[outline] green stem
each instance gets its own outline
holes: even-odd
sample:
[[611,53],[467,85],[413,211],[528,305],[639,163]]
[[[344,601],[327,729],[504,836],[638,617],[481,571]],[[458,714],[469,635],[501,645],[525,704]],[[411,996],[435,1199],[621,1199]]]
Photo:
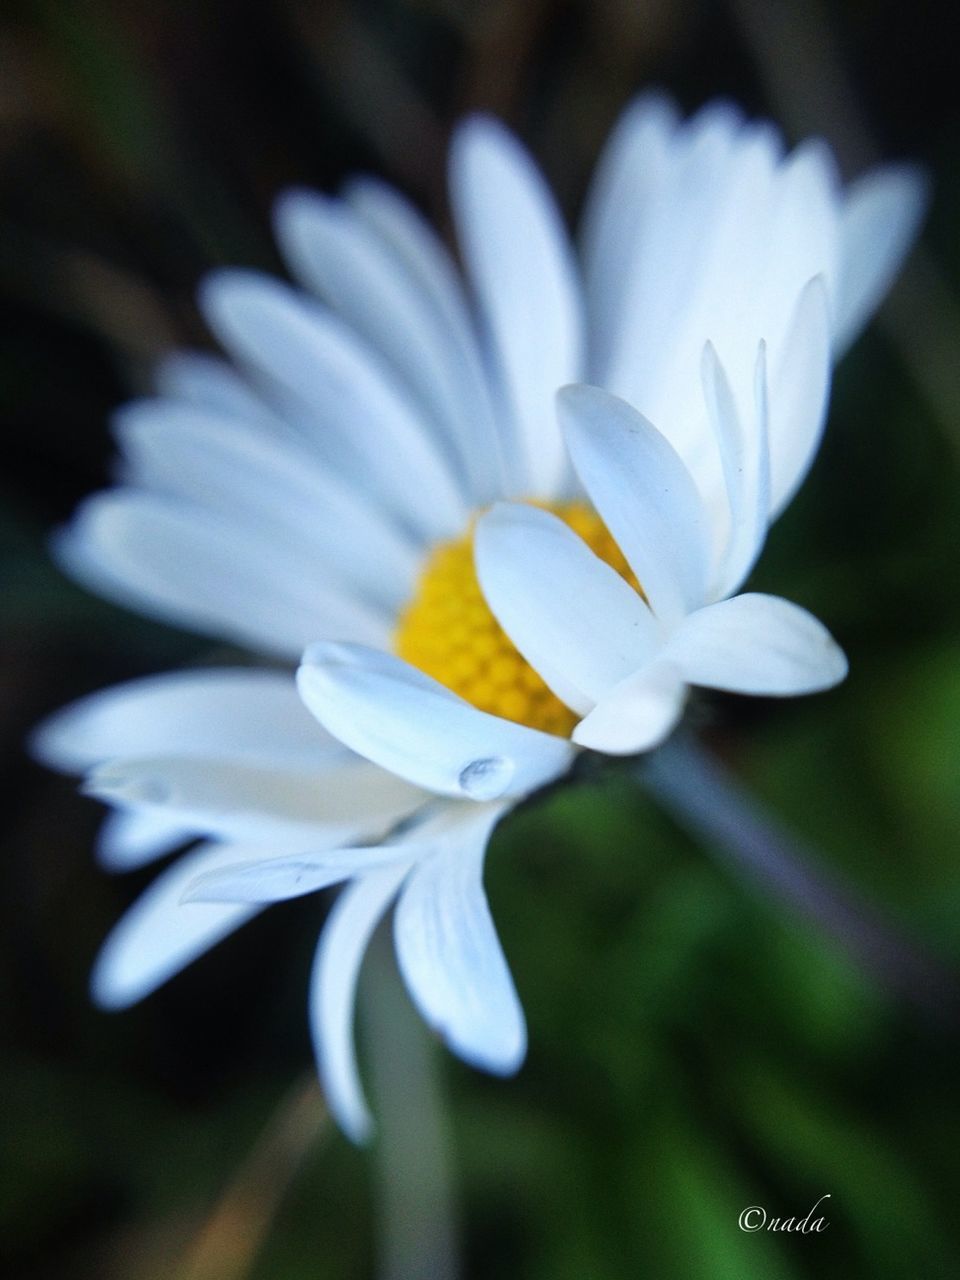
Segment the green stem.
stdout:
[[928,956],[860,898],[854,888],[818,864],[815,856],[779,826],[776,820],[743,791],[736,781],[688,735],[679,734],[641,762],[636,774],[646,788],[681,827],[715,853],[737,873],[815,925],[888,988],[941,1021],[956,1022],[960,1006],[957,977]]
[[377,1280],[459,1280],[457,1217],[445,1106],[440,1083],[435,1042],[414,1011],[397,974],[388,932],[381,926],[370,947],[361,1006],[369,1052],[376,1131],[373,1149],[376,1182]]

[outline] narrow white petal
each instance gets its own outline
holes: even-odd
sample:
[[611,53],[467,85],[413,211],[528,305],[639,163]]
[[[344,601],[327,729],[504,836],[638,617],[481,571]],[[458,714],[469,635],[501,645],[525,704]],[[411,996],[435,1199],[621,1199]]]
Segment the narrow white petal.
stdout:
[[669,642],[664,654],[681,669],[689,683],[747,694],[774,696],[793,696],[819,691],[836,685],[847,675],[847,659],[824,626],[807,611],[785,600],[761,594],[745,594],[709,606],[691,615]]
[[594,387],[577,386],[564,388],[557,397],[559,413],[576,470],[593,503],[628,560],[656,616],[668,625],[702,602],[706,588],[708,539],[703,507],[689,472],[663,435],[638,412],[614,396]]
[[670,662],[658,660],[633,673],[608,693],[574,730],[573,740],[582,746],[608,754],[627,755],[649,750],[660,744],[671,732],[681,715],[686,694],[686,686],[678,667]]
[[376,179],[362,178],[348,183],[343,198],[394,253],[413,283],[428,300],[451,349],[463,389],[465,411],[474,442],[470,492],[475,505],[485,504],[504,491],[503,424],[494,410],[493,394],[474,324],[463,289],[462,279],[450,254],[434,230],[414,206],[393,189]]
[[340,894],[325,924],[316,953],[310,985],[310,1024],[321,1080],[330,1109],[340,1127],[357,1144],[369,1137],[371,1121],[361,1088],[356,1063],[353,1030],[356,985],[362,958],[373,932],[407,872],[410,864],[400,863],[367,872]]
[[268,277],[249,271],[232,270],[216,272],[204,281],[200,306],[218,337],[241,360],[266,375],[280,395],[286,394],[291,413],[300,405],[299,421],[324,459],[359,488],[373,492],[407,526],[428,539],[458,533],[466,515],[463,497],[414,405],[386,366],[342,321],[310,299]]
[[419,289],[428,297],[463,355],[468,356],[479,371],[481,359],[460,275],[449,252],[433,228],[413,205],[395,190],[377,179],[365,177],[349,181],[344,191],[345,200],[396,254]]
[[438,794],[480,800],[525,794],[560,775],[571,762],[572,749],[566,740],[481,712],[437,682],[393,656],[356,646],[319,643],[308,648],[297,676],[304,703],[323,725],[353,750],[415,784]]
[[462,351],[443,311],[436,307],[432,291],[411,274],[402,255],[357,211],[347,203],[303,191],[291,191],[280,199],[274,213],[279,242],[296,277],[332,305],[373,348],[381,353],[428,414],[442,446],[473,494],[479,467],[490,472],[485,487],[489,492],[495,473],[489,466],[491,436],[482,439],[475,429],[478,424],[476,382],[464,364]]
[[[755,319],[755,340],[763,339],[771,355],[777,358],[786,345],[795,298],[812,278],[821,276],[831,299],[836,293],[840,246],[841,183],[832,151],[821,139],[809,139],[798,147],[779,168],[768,222],[762,232],[764,243],[758,245],[758,274],[748,287],[756,288],[755,307],[748,310]],[[718,335],[718,342],[728,335]]]
[[295,764],[303,768],[321,769],[343,760],[347,751],[326,733],[302,706],[292,676],[264,670],[206,668],[149,677],[117,685],[84,698],[55,713],[34,731],[30,749],[49,766],[76,774],[109,759],[175,755],[185,758],[204,758],[257,761],[266,764]]
[[835,324],[835,348],[840,353],[853,341],[882,299],[915,240],[928,203],[928,183],[921,172],[906,165],[892,165],[873,170],[852,185],[847,195],[842,218],[842,267],[839,280]]
[[704,341],[713,338],[725,363],[739,374],[742,365],[735,353],[749,343],[751,364],[758,338],[751,321],[758,299],[749,292],[760,283],[758,264],[771,205],[778,152],[777,140],[764,126],[744,126],[737,112],[725,104],[715,102],[674,134],[654,198],[643,209],[635,234],[625,237],[621,263],[620,320],[608,363],[599,370],[605,385],[634,405],[661,428],[700,480],[717,460],[700,456],[706,436],[706,423],[696,378]]
[[494,352],[495,363],[501,377],[506,404],[516,424],[515,460],[528,494],[547,497],[561,487],[566,471],[563,447],[554,418],[552,398],[558,387],[582,375],[583,359],[582,301],[573,253],[559,213],[544,180],[521,145],[498,122],[476,116],[458,128],[451,151],[451,197],[461,246]]
[[91,990],[94,1000],[104,1008],[121,1009],[143,998],[254,915],[258,908],[247,904],[181,904],[183,892],[195,877],[241,859],[248,850],[234,845],[206,844],[180,858],[175,864],[160,874],[124,915],[107,938],[97,958],[91,978]]
[[194,830],[155,813],[133,809],[129,810],[114,810],[106,815],[97,834],[96,857],[101,866],[110,871],[124,871],[139,868],[185,844],[197,835]]
[[491,918],[482,882],[483,861],[490,833],[503,812],[503,806],[463,806],[456,827],[452,823],[439,850],[417,862],[399,897],[394,924],[398,961],[409,991],[424,1017],[455,1053],[476,1067],[503,1075],[518,1069],[526,1050],[526,1033],[522,1010]]
[[770,464],[771,472],[771,519],[783,509],[805,477],[816,455],[826,421],[831,373],[829,304],[823,279],[818,277],[810,281],[799,296],[779,358],[768,363]]
[[177,757],[112,760],[91,771],[84,783],[84,792],[111,805],[144,808],[209,834],[243,841],[272,841],[277,845],[301,845],[307,840],[313,848],[331,848],[362,836],[382,834],[416,810],[426,797],[406,782],[364,760],[349,759],[343,764],[318,770],[206,759]]
[[755,398],[749,416],[745,418],[737,406],[728,379],[712,345],[708,343],[704,351],[702,376],[706,400],[720,450],[729,506],[729,531],[718,564],[711,595],[715,598],[722,598],[732,593],[748,575],[762,547],[769,520],[771,474],[766,377],[766,346],[761,342],[757,357]]
[[256,424],[261,427],[270,419],[270,412],[253,390],[225,360],[202,352],[176,351],[161,361],[154,374],[154,384],[158,394],[162,397],[227,416],[236,421]]
[[499,504],[478,521],[475,554],[478,577],[490,608],[519,651],[562,701],[580,714],[587,712],[607,690],[644,662],[657,641],[661,630],[642,597],[610,567],[599,559],[565,523],[552,514],[530,506]]
[[290,427],[269,434],[258,425],[239,423],[207,409],[156,400],[130,403],[115,417],[115,430],[125,458],[124,479],[129,484],[184,501],[233,522],[241,512],[245,530],[276,556],[311,562],[319,579],[341,583],[375,604],[392,609],[411,593],[417,562],[416,548],[371,502],[322,464]]
[[164,621],[233,641],[255,650],[287,658],[298,656],[309,641],[323,635],[383,645],[389,638],[389,621],[384,614],[325,580],[324,566],[290,547],[282,554],[246,529],[240,510],[232,521],[178,501],[135,491],[119,490],[96,495],[85,502],[69,527],[54,538],[53,549],[61,566],[84,585],[110,599]]
[[580,227],[589,320],[590,352],[589,376],[599,379],[609,363],[612,346],[619,337],[630,280],[626,259],[642,251],[670,172],[673,136],[679,122],[673,104],[660,93],[645,93],[628,106],[613,129],[596,166]]
[[315,851],[308,850],[277,856],[264,856],[246,859],[235,864],[202,874],[187,887],[183,900],[187,902],[238,902],[266,904],[300,897],[393,863],[399,859],[410,862],[410,848],[402,843],[384,843],[373,846],[353,846]]

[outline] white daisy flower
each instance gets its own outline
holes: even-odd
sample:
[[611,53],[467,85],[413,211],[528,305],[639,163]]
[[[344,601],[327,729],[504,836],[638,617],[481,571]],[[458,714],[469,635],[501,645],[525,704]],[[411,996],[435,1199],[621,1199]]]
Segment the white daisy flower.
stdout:
[[[824,419],[830,364],[874,309],[912,239],[923,204],[922,183],[906,168],[879,169],[844,191],[825,147],[810,142],[786,157],[776,132],[716,103],[684,124],[663,98],[646,96],[627,111],[607,147],[588,199],[579,259],[540,175],[517,141],[491,119],[468,120],[453,139],[450,192],[469,291],[440,242],[401,197],[369,179],[349,185],[341,200],[294,192],[277,205],[277,235],[300,289],[251,272],[218,272],[203,286],[202,309],[235,365],[196,355],[174,356],[161,371],[159,398],[125,407],[116,424],[123,460],[119,487],[89,500],[57,544],[62,563],[91,588],[140,610],[293,664],[311,641],[337,642],[303,665],[302,695],[338,732],[326,733],[300,704],[290,675],[262,669],[204,670],[133,682],[70,707],[38,732],[37,752],[57,767],[87,774],[86,789],[112,806],[99,847],[112,868],[139,866],[193,838],[201,843],[156,879],[107,940],[93,976],[95,998],[115,1008],[144,996],[269,901],[348,880],[323,930],[311,987],[311,1023],[331,1108],[347,1132],[360,1139],[370,1125],[354,1066],[351,1025],[355,979],[370,932],[394,898],[398,959],[415,1002],[458,1054],[489,1071],[514,1071],[525,1053],[524,1019],[487,908],[480,875],[488,835],[511,803],[566,771],[577,749],[569,736],[586,702],[556,697],[557,671],[527,664],[490,616],[473,572],[472,522],[498,499],[534,500],[563,519],[629,579],[630,567],[575,479],[553,409],[557,387],[586,380],[626,398],[668,435],[718,547],[733,548],[700,596],[680,572],[688,612],[728,590],[812,460]],[[755,475],[762,418],[769,440],[771,491],[745,534],[739,516],[763,485],[736,482],[739,467]],[[668,545],[637,574],[660,619],[660,588],[676,565]],[[759,341],[766,342],[770,414],[756,415],[754,369]],[[707,339],[717,347],[708,382],[723,412],[702,395],[699,369]],[[362,733],[332,706],[330,690],[363,721]],[[598,712],[608,694],[608,666],[593,684]],[[603,493],[603,516],[616,534],[617,519]],[[602,615],[612,628],[625,625],[612,605]]]

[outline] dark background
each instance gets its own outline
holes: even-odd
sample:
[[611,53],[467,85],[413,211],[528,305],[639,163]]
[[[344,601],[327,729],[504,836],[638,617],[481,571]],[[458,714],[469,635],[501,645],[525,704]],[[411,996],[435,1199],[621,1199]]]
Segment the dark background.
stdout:
[[[331,189],[357,168],[387,176],[447,229],[443,163],[449,127],[467,109],[499,112],[531,146],[573,218],[605,132],[633,91],[660,83],[690,109],[719,92],[779,121],[792,140],[817,131],[831,139],[849,176],[877,157],[920,159],[934,178],[934,200],[922,248],[884,313],[838,370],[828,438],[809,483],[775,531],[756,582],[815,610],[848,650],[853,674],[837,693],[799,703],[709,702],[702,712],[714,744],[749,785],[906,930],[948,961],[960,949],[960,667],[957,557],[960,544],[960,68],[946,4],[660,0],[180,3],[134,0],[4,2],[0,15],[0,386],[5,442],[0,495],[2,809],[0,1255],[12,1277],[222,1280],[384,1276],[399,1181],[429,1225],[429,1193],[417,1191],[415,1137],[392,1173],[335,1132],[311,1086],[304,1004],[309,960],[324,904],[313,899],[272,910],[131,1013],[103,1016],[87,1004],[86,977],[100,939],[152,873],[113,880],[92,865],[97,808],[24,758],[23,735],[46,711],[106,683],[183,664],[210,647],[88,597],[60,577],[45,556],[46,534],[110,474],[109,410],[148,384],[152,359],[173,344],[207,342],[192,301],[198,278],[215,262],[279,267],[268,233],[271,199],[291,182]],[[490,1081],[443,1057],[464,1276],[540,1280],[790,1280],[802,1277],[926,1278],[958,1274],[957,1037],[949,1019],[924,1018],[688,839],[630,785],[592,783],[564,791],[506,823],[488,859],[490,898],[530,1021],[531,1057],[515,1082]],[[736,1217],[748,1204],[798,1216],[828,1193],[828,1232],[808,1237],[741,1234]]]

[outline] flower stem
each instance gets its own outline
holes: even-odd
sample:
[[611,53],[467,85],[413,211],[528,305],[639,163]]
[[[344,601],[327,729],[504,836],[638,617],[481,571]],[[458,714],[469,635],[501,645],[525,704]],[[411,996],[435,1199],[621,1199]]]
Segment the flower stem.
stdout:
[[721,857],[727,865],[800,915],[815,924],[885,986],[938,1020],[957,1025],[960,1003],[957,977],[902,935],[873,908],[860,900],[855,888],[817,864],[816,856],[780,827],[692,737],[680,733],[641,762],[636,774],[651,794],[685,831]]
[[437,1045],[415,1013],[397,975],[388,933],[382,925],[370,947],[361,1005],[367,1043],[371,1046],[370,1069],[377,1132],[373,1149],[376,1182],[377,1280],[458,1280],[460,1275],[457,1218],[448,1127],[437,1062]]

